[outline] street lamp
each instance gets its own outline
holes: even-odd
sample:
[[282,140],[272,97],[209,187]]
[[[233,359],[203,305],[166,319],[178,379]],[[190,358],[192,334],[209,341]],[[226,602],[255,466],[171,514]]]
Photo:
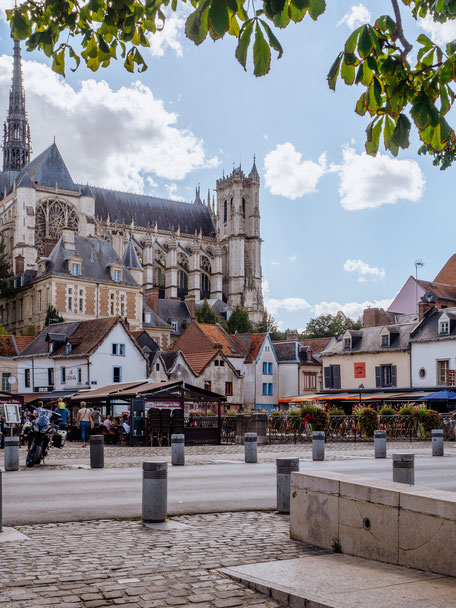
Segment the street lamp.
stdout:
[[363,384],[360,384],[358,388],[359,392],[359,400],[361,406],[361,400],[362,392],[364,389],[365,388]]

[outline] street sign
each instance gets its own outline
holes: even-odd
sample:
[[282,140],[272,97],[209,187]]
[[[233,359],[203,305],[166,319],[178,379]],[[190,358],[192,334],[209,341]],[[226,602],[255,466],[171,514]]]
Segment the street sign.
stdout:
[[5,421],[8,424],[20,424],[21,420],[20,411],[20,406],[15,404],[4,404],[3,409],[4,407]]

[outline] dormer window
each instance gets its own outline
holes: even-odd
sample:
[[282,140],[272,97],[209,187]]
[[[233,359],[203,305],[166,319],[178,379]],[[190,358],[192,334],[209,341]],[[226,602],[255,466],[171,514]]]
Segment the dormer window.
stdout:
[[120,282],[120,270],[115,269],[113,272],[113,280],[116,282]]
[[344,349],[350,349],[351,347],[351,339],[349,338],[345,338],[344,341]]
[[449,321],[447,320],[443,320],[439,322],[439,334],[444,335],[448,335],[449,333]]
[[385,347],[389,346],[389,336],[388,334],[384,334],[383,336],[382,334],[382,347]]
[[67,342],[66,345],[66,354],[70,354],[72,349],[72,347],[71,343]]
[[72,275],[77,276],[81,275],[80,274],[80,265],[77,263],[72,263]]

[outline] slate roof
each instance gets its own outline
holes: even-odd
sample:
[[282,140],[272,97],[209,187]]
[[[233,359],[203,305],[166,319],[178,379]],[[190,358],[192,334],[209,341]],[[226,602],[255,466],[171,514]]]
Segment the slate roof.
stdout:
[[[82,258],[80,274],[81,278],[96,280],[102,282],[113,282],[110,271],[109,265],[116,263],[123,265],[120,259],[110,243],[106,241],[89,237],[85,237],[75,234],[75,250],[64,249],[63,238],[61,237],[50,254],[44,275],[60,275],[71,276],[68,266],[68,260],[75,255]],[[124,266],[122,276],[122,281],[118,284],[138,285],[130,273]]]
[[[170,330],[173,328],[167,323],[156,313],[146,304],[145,299],[143,299],[143,326],[147,327],[156,328],[161,328]],[[146,320],[146,312],[149,316],[150,320]]]
[[68,338],[77,328],[80,323],[81,322],[78,321],[74,322],[65,322],[53,324],[42,331],[23,351],[20,356],[27,357],[42,354],[49,354],[48,340],[46,340],[49,334],[55,333],[64,334]]
[[136,252],[132,239],[130,238],[126,246],[122,259],[122,261],[126,268],[131,269],[137,269],[142,270],[142,267]]
[[148,333],[144,330],[137,331],[129,332],[136,340],[142,349],[148,346],[149,352],[155,352],[160,350],[159,346]]
[[[229,304],[225,303],[222,299],[218,298],[208,298],[207,302],[213,312],[220,318],[227,321],[227,313],[235,310]],[[200,309],[204,302],[204,300],[199,300],[196,304],[196,310]]]
[[180,227],[181,232],[188,234],[200,233],[200,228],[203,236],[215,236],[215,230],[209,210],[206,205],[200,204],[178,202],[151,196],[117,191],[91,186],[90,191],[95,199],[95,215],[100,219],[106,221],[109,217],[111,222],[130,224],[134,221],[135,225],[154,227],[156,222],[159,230],[176,230]]
[[290,341],[288,342],[273,342],[274,349],[279,362],[298,362],[298,342],[294,341]]
[[353,344],[353,349],[346,349],[344,340],[342,338],[332,342],[325,351],[321,353],[321,357],[336,355],[349,355],[359,353],[373,353],[393,351],[405,351],[409,349],[410,336],[417,324],[402,324],[394,326],[396,333],[391,333],[391,346],[381,347],[382,339],[381,337],[384,327],[382,326],[363,328],[360,332],[361,336]]
[[170,351],[168,352],[161,352],[161,357],[165,366],[167,372],[169,372],[172,368],[177,358],[180,351]]
[[[451,339],[454,340],[456,337],[456,321],[453,321],[456,313],[456,307],[454,308],[450,308],[435,310],[422,320],[413,333],[411,341],[416,342],[439,341]],[[450,319],[450,332],[446,335],[439,334],[438,329],[439,319],[445,312]]]
[[172,321],[176,321],[178,324],[178,332],[180,333],[190,322],[191,318],[190,313],[185,302],[176,300],[166,299],[159,299],[159,310],[158,314],[162,321],[169,325]]

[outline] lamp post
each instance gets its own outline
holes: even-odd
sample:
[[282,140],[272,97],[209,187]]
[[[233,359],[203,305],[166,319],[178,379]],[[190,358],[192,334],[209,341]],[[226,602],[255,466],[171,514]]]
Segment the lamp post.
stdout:
[[360,384],[358,388],[359,392],[359,399],[360,405],[361,407],[362,392],[364,389],[365,388],[363,384]]

